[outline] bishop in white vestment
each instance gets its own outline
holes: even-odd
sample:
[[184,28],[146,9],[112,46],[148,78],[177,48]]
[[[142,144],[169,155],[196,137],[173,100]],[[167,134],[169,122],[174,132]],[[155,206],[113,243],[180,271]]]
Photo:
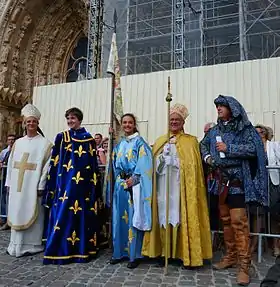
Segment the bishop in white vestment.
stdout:
[[45,138],[37,132],[40,117],[40,113],[35,106],[29,104],[23,108],[22,112],[26,126],[27,132],[26,136],[17,140],[13,147],[8,163],[7,177],[6,182],[9,192],[8,224],[11,226],[11,236],[10,243],[7,250],[8,255],[19,257],[36,253],[43,251],[42,239],[44,224],[44,209],[41,205],[41,195],[45,187],[51,152],[52,144]]

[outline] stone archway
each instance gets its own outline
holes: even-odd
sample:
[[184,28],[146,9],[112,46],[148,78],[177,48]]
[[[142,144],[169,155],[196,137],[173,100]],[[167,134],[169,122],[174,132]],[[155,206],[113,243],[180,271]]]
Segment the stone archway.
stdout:
[[[3,109],[11,110],[17,119],[20,115],[19,113],[21,108],[26,102],[31,101],[33,88],[34,86],[39,85],[56,84],[64,81],[67,67],[67,60],[72,47],[76,42],[77,37],[87,34],[87,8],[85,0],[7,0],[3,12],[0,11],[0,104]],[[0,126],[7,116],[3,116],[0,108]],[[5,139],[5,133],[0,131],[0,140]]]

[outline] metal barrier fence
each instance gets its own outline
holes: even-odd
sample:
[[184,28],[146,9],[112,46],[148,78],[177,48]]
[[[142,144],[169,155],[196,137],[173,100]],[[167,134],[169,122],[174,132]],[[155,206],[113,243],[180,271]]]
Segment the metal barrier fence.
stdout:
[[[267,166],[268,175],[269,179],[268,184],[268,208],[264,208],[260,206],[249,205],[247,208],[248,219],[250,224],[251,248],[253,243],[257,240],[256,244],[257,254],[258,263],[261,263],[262,259],[263,245],[264,239],[271,238],[276,238],[280,240],[280,190],[280,185],[274,185],[272,182],[271,177],[278,178],[278,183],[280,176],[280,166]],[[278,202],[279,205],[276,208],[279,214],[279,215],[271,214],[271,208]],[[215,233],[223,233],[222,228],[218,230],[212,230],[212,240]],[[280,243],[278,243],[279,247],[280,249]]]
[[[274,177],[278,178],[279,182],[280,174],[280,166],[267,166],[268,176],[269,180],[268,181],[268,213],[264,210],[260,210],[258,207],[257,214],[257,231],[255,232],[251,232],[251,235],[254,235],[258,237],[258,262],[260,263],[262,259],[262,244],[263,238],[280,238],[280,218],[274,214],[270,212],[273,207],[277,204],[280,199],[280,185],[274,185],[271,178]],[[265,231],[263,232],[258,232],[262,228],[261,224],[267,222],[267,224],[263,227]],[[267,220],[265,220],[266,214],[267,216]],[[280,206],[277,206],[277,210]],[[280,215],[280,209],[279,212]]]

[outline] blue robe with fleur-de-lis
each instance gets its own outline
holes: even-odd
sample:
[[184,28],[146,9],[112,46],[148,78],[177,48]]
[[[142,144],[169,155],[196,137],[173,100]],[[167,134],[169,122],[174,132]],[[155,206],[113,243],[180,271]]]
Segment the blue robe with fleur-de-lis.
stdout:
[[53,148],[51,161],[45,193],[43,197],[43,203],[50,211],[47,233],[47,237],[46,248],[44,256],[44,264],[65,264],[73,262],[87,262],[92,256],[96,255],[101,239],[100,212],[104,207],[101,195],[95,142],[91,135],[83,128],[76,130],[70,130],[58,134]]
[[[147,143],[137,133],[127,138],[123,138],[114,149],[113,154],[114,185],[113,194],[113,215],[112,222],[113,244],[113,259],[121,259],[127,257],[132,261],[142,257],[141,253],[144,231],[151,230],[151,207],[152,185],[152,155],[151,150]],[[134,177],[134,182],[133,191],[130,193],[125,185],[125,180],[121,178],[123,174]],[[109,198],[108,192],[106,197]]]

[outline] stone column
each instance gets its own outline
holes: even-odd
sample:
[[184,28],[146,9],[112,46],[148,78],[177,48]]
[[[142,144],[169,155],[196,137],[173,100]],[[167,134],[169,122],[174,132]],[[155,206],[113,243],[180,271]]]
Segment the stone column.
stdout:
[[1,109],[0,112],[0,149],[2,150],[3,147],[5,143],[4,133],[5,117]]

